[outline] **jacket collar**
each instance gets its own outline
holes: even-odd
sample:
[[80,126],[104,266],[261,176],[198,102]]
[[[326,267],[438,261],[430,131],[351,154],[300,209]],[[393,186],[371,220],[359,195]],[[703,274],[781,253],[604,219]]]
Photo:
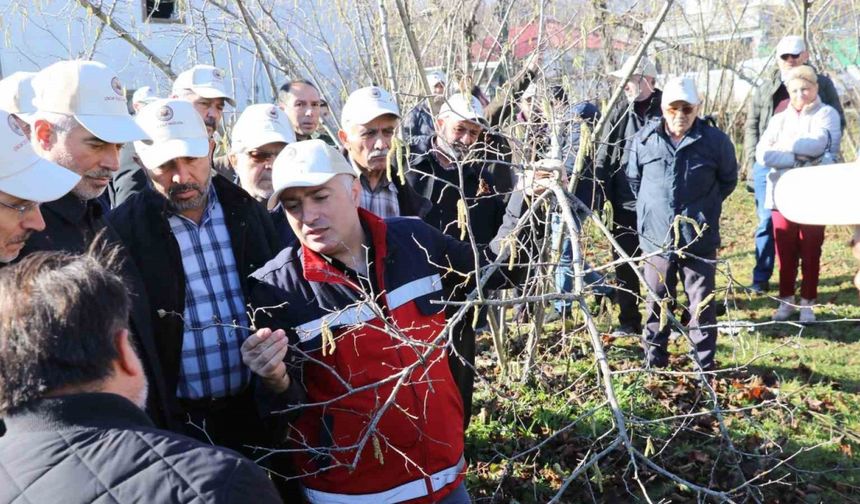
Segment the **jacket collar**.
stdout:
[[79,427],[90,428],[145,427],[153,427],[152,422],[143,410],[124,397],[111,393],[81,393],[41,399],[34,402],[10,415],[5,419],[10,435],[23,432],[58,431]]
[[[307,281],[316,282],[339,283],[347,284],[351,283],[346,276],[321,255],[302,245],[301,250],[301,257],[304,277]],[[368,211],[358,207],[359,218],[364,228],[370,234],[375,256],[373,260],[382,265],[382,261],[387,255],[387,226],[384,220]]]
[[80,199],[74,194],[70,192],[61,198],[52,202],[44,203],[43,208],[51,209],[51,211],[72,224],[79,225],[87,219],[94,221],[102,217],[103,209],[96,199],[85,201]]

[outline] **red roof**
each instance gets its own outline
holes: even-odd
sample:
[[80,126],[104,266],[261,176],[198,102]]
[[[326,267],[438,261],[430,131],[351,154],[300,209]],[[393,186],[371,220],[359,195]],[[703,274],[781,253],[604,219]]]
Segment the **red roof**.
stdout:
[[[542,35],[545,46],[557,49],[567,49],[582,48],[582,33],[554,20],[545,22]],[[526,57],[536,50],[539,34],[539,24],[534,22],[524,25],[514,26],[509,29],[508,38],[508,43],[512,46],[511,53],[515,59],[521,59]],[[493,36],[487,36],[482,41],[476,42],[471,46],[471,53],[474,61],[497,61],[501,55],[502,46]],[[595,30],[587,34],[585,45],[586,51],[603,48],[603,42],[601,37]],[[613,39],[613,48],[618,49],[623,49],[628,45],[623,42]]]

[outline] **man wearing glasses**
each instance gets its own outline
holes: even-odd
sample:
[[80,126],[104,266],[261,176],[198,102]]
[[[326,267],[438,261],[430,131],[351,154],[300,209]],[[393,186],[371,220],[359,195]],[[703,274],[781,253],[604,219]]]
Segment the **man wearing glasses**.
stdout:
[[[809,53],[802,37],[791,35],[781,39],[777,46],[776,52],[778,68],[772,74],[770,80],[755,88],[753,97],[749,104],[745,128],[744,148],[748,177],[752,179],[756,202],[758,225],[755,233],[756,263],[753,270],[751,290],[758,293],[766,292],[769,288],[769,280],[773,272],[775,252],[771,218],[771,211],[764,206],[766,175],[769,168],[755,162],[755,149],[772,116],[786,109],[789,104],[789,95],[782,78],[793,68],[808,63]],[[842,130],[845,126],[845,119],[838,95],[831,79],[816,70],[818,76],[819,96],[822,102],[835,108],[840,116]]]
[[669,363],[667,345],[672,324],[661,323],[661,307],[672,306],[678,276],[683,281],[689,304],[687,309],[691,315],[689,336],[702,371],[713,369],[717,335],[715,305],[711,300],[700,306],[714,290],[716,252],[720,243],[719,225],[722,203],[733,191],[737,182],[737,163],[733,146],[727,135],[698,117],[699,97],[694,80],[687,78],[677,78],[668,82],[664,89],[661,104],[663,119],[647,124],[633,140],[627,168],[630,189],[637,198],[637,228],[642,252],[650,257],[643,261],[643,275],[649,288],[657,294],[648,296],[648,308],[644,342],[646,365],[650,367],[666,367]]
[[258,201],[267,202],[272,193],[272,167],[274,160],[287,144],[296,142],[296,136],[287,116],[280,108],[270,104],[255,104],[247,107],[234,125],[231,137],[231,152],[229,156],[230,164],[234,167],[242,188]]

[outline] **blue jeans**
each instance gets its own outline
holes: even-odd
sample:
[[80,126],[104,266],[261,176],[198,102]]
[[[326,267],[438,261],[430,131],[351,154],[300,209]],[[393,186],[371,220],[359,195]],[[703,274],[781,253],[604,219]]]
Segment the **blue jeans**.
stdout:
[[471,504],[471,500],[466,487],[465,482],[463,482],[451,493],[447,495],[447,496],[440,500],[438,504]]
[[754,162],[753,169],[753,178],[758,224],[755,233],[755,254],[756,262],[753,271],[753,283],[768,281],[772,275],[774,267],[775,246],[771,216],[771,210],[764,207],[766,188],[766,178],[769,168]]
[[[571,242],[565,235],[565,226],[560,214],[553,214],[551,222],[553,249],[557,246],[560,240],[565,239],[561,244],[561,255],[555,271],[555,284],[558,292],[563,294],[572,292],[574,281],[574,271],[572,267],[572,247]],[[599,294],[607,295],[611,294],[611,288],[605,285],[607,280],[598,273],[592,271],[586,273],[583,278],[585,286],[590,286]],[[555,300],[554,304],[556,311],[561,312],[572,305],[572,300]],[[585,215],[575,214],[576,224],[580,224]],[[590,269],[589,265],[584,262],[584,269]]]

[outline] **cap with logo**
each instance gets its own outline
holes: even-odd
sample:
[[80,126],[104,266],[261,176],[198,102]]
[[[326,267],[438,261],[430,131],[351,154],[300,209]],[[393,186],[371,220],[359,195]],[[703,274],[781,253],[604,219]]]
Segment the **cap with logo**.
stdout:
[[666,106],[674,102],[683,101],[693,105],[698,105],[700,100],[695,81],[689,77],[677,77],[669,80],[664,87],[662,96],[661,105]]
[[285,147],[274,161],[272,171],[272,180],[274,191],[267,204],[270,210],[278,205],[280,194],[286,189],[296,187],[312,187],[324,184],[338,174],[349,174],[357,177],[356,171],[344,156],[320,139],[314,139],[294,143]]
[[650,59],[645,56],[642,56],[634,68],[635,56],[630,56],[625,61],[621,68],[610,73],[610,76],[622,79],[626,77],[632,68],[634,70],[629,75],[641,75],[646,77],[657,78],[657,70],[655,64]]
[[235,101],[226,91],[224,71],[214,66],[201,64],[194,66],[190,69],[179,74],[173,84],[172,91],[174,95],[180,95],[182,91],[190,89],[196,94],[204,98],[214,99],[215,98],[224,98],[230,105],[235,106]]
[[58,199],[68,193],[80,181],[80,176],[69,170],[42,158],[33,151],[29,139],[14,117],[0,109],[0,191],[22,199],[39,202],[46,202]]
[[139,111],[136,120],[152,140],[134,142],[135,150],[146,168],[154,169],[174,159],[181,157],[205,157],[209,155],[209,136],[202,118],[190,102],[178,99],[160,99],[149,104]]
[[12,74],[0,81],[0,109],[16,115],[22,119],[29,122],[30,117],[35,110],[35,106],[33,105],[34,91],[32,85],[32,80],[36,73],[34,72],[23,72],[19,71]]
[[72,60],[57,62],[43,69],[33,78],[32,83],[35,95],[34,102],[36,110],[61,114],[71,115],[86,129],[103,141],[111,143],[123,143],[146,138],[146,135],[129,114],[123,87],[114,71],[100,62]]
[[437,70],[438,71],[433,71],[427,74],[427,79],[429,86],[431,90],[437,85],[441,83],[444,86],[447,82],[447,78],[444,72]]
[[790,35],[784,37],[777,43],[776,54],[780,57],[787,54],[798,55],[806,51],[806,45],[802,36]]
[[274,142],[295,143],[296,137],[288,117],[281,109],[271,104],[255,104],[247,107],[242,113],[233,127],[231,137],[231,151],[236,153],[251,149],[257,148],[263,145]]
[[441,107],[438,116],[440,118],[452,117],[482,124],[486,122],[482,105],[478,99],[471,95],[465,95],[462,93],[457,93],[447,98]]
[[150,86],[142,86],[135,91],[132,96],[132,104],[139,104],[142,106],[144,106],[155,101],[159,99],[159,98],[155,93]]
[[391,114],[400,118],[400,112],[396,102],[390,93],[378,86],[370,86],[355,90],[348,97],[342,109],[341,122],[342,129],[347,130],[352,126],[366,124],[382,115]]

